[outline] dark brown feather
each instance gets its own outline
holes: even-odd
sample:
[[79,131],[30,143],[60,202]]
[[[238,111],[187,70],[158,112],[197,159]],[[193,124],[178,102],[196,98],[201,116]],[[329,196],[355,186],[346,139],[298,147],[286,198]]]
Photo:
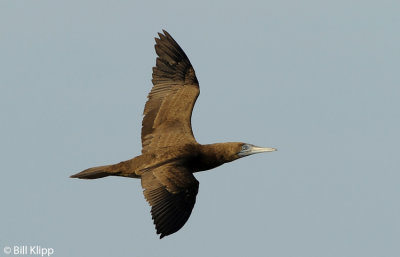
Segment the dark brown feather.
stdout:
[[194,104],[199,94],[199,87],[195,72],[188,58],[182,49],[170,35],[165,30],[163,34],[159,33],[159,38],[155,38],[156,42],[155,49],[158,56],[156,61],[156,65],[153,69],[153,87],[148,96],[144,111],[144,117],[142,123],[142,154],[157,148],[196,142],[193,135],[191,127],[191,116]]
[[199,182],[196,180],[191,171],[187,170],[185,166],[176,165],[176,163],[171,163],[146,172],[141,176],[142,186],[144,190],[144,194],[146,199],[152,207],[151,212],[157,232],[160,236],[162,238],[177,231],[185,224],[189,217],[195,204],[197,192],[198,192]]

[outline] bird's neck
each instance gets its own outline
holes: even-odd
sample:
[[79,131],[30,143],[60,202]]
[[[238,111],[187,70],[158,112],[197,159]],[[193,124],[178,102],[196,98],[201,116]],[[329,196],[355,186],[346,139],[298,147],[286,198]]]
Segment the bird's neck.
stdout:
[[230,143],[215,143],[217,144],[212,144],[200,145],[199,171],[211,169],[219,166],[227,162],[234,161],[237,157],[233,156],[229,150],[228,145]]

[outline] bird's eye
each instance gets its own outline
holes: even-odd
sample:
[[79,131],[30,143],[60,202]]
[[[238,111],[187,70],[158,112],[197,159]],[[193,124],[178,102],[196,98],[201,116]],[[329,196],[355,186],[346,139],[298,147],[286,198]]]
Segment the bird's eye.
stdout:
[[245,151],[249,149],[249,146],[246,144],[245,143],[242,147],[242,151]]

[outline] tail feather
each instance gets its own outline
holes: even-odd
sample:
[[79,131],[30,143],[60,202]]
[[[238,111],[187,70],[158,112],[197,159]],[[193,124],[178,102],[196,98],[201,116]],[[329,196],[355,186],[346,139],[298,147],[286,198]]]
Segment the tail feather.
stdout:
[[90,168],[78,173],[71,176],[70,175],[71,178],[90,179],[95,179],[104,177],[112,175],[116,175],[111,172],[106,170],[112,165],[104,165],[106,166],[101,166]]

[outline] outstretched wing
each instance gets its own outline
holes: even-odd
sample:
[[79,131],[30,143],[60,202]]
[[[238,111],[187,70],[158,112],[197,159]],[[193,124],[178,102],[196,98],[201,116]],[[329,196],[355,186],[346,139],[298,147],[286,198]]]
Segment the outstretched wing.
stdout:
[[158,57],[156,61],[156,65],[153,69],[152,79],[153,87],[148,96],[144,111],[144,117],[142,123],[142,153],[148,152],[152,149],[188,143],[192,142],[196,142],[191,127],[191,116],[194,104],[199,94],[199,85],[193,68],[188,58],[184,52],[174,39],[163,29],[163,34],[159,33],[159,38],[155,38],[156,43],[155,48]]
[[146,172],[142,174],[141,179],[142,186],[144,190],[144,195],[146,199],[151,206],[151,212],[157,232],[161,238],[176,232],[184,225],[189,218],[196,201],[196,196],[198,192],[199,183],[195,178],[191,172],[184,167],[180,166],[176,166],[172,164],[168,164]]

